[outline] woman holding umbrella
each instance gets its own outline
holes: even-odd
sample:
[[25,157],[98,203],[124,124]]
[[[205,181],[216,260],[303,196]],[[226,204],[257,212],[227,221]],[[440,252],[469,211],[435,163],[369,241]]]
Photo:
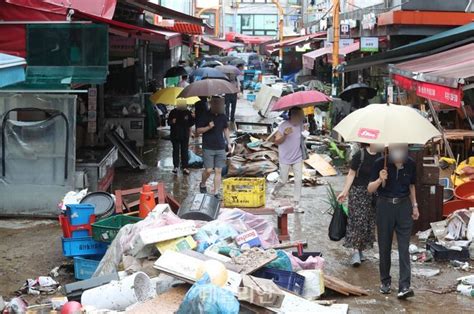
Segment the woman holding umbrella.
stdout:
[[372,248],[375,241],[375,206],[373,200],[374,196],[368,192],[367,187],[370,180],[372,166],[375,162],[381,156],[380,152],[383,151],[383,146],[363,144],[361,148],[352,158],[350,169],[346,179],[343,191],[338,195],[338,201],[342,203],[349,197],[348,203],[349,213],[344,246],[353,249],[353,253],[350,261],[352,266],[357,267],[365,260],[363,253],[364,250]]

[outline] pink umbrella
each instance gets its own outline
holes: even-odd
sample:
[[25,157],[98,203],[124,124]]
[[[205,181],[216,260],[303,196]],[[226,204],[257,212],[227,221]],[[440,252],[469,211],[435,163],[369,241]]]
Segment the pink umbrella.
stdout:
[[310,91],[302,91],[290,94],[283,97],[278,100],[272,107],[272,111],[284,111],[289,109],[293,107],[306,107],[323,103],[326,103],[330,101],[329,97],[322,93],[317,91],[312,90]]

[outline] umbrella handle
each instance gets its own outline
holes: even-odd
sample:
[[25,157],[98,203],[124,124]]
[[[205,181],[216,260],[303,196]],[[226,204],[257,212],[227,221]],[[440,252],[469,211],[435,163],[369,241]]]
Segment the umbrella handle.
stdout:
[[[387,167],[388,159],[387,161],[388,157],[388,151],[387,147],[385,147],[384,152],[384,170],[385,170],[389,169]],[[386,180],[383,180],[382,183],[382,187],[385,187],[386,185]]]

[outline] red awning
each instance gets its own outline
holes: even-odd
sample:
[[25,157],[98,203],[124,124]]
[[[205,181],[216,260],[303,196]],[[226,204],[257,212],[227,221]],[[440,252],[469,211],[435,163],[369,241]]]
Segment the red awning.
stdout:
[[241,46],[243,45],[239,43],[235,43],[227,41],[222,40],[212,39],[208,37],[202,37],[202,42],[206,43],[206,44],[214,46],[223,50],[229,50],[236,47]]
[[453,88],[436,84],[418,81],[396,74],[391,77],[395,84],[400,87],[407,90],[415,90],[417,95],[421,97],[442,103],[456,108],[460,108],[463,95],[462,94],[462,88]]
[[273,37],[269,36],[259,36],[245,35],[233,32],[227,32],[226,35],[226,40],[231,41],[239,41],[244,43],[245,44],[261,44],[268,41],[272,40]]
[[320,32],[316,33],[304,36],[299,36],[295,38],[288,39],[281,42],[279,42],[267,45],[267,49],[272,50],[282,48],[295,46],[304,44],[307,42],[311,41],[312,39],[319,38],[326,36],[326,32]]
[[186,22],[181,22],[175,21],[173,27],[163,27],[165,28],[175,32],[191,35],[199,35],[203,34],[203,28],[201,25],[188,23]]
[[[182,38],[179,33],[155,30],[147,28],[144,28],[129,24],[118,21],[95,16],[86,13],[80,12],[76,12],[74,16],[88,19],[95,22],[104,23],[109,25],[109,32],[119,36],[140,38],[138,39],[153,41],[167,41],[176,37]],[[170,43],[175,46],[177,46],[176,39]]]
[[474,43],[466,45],[429,56],[397,64],[391,67],[391,72],[400,75],[419,81],[423,81],[454,88],[458,87],[459,80],[468,78],[474,76]]
[[[3,0],[7,3],[25,8],[33,9],[37,11],[47,12],[49,14],[55,14],[66,15],[68,10],[71,9],[78,10],[85,13],[107,18],[111,19],[113,17],[116,5],[116,0],[88,0],[90,1],[82,0]],[[24,11],[24,15],[31,21],[35,20],[34,16],[28,15],[28,12]]]

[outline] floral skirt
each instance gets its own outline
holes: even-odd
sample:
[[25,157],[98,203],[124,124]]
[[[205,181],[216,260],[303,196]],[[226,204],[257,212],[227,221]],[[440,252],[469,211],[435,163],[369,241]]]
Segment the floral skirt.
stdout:
[[348,248],[352,248],[362,250],[372,248],[375,241],[375,229],[376,213],[375,208],[372,202],[373,196],[367,192],[367,186],[352,186],[349,195],[348,205],[349,213],[347,224],[344,246]]

